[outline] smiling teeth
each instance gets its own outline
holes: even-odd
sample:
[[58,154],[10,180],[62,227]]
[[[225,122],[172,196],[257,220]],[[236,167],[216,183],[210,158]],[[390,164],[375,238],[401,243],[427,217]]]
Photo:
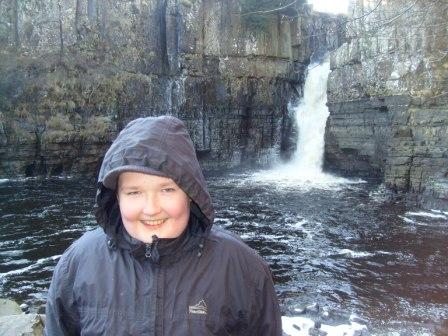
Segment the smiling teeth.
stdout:
[[150,225],[154,226],[162,224],[166,219],[159,219],[155,220],[142,220],[141,222],[146,225]]

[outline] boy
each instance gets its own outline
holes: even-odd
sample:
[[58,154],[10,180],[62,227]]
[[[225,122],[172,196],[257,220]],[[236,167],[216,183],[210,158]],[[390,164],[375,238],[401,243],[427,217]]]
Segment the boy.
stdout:
[[96,218],[101,228],[86,233],[64,253],[55,269],[47,300],[46,317],[46,335],[164,335],[168,336],[187,335],[281,335],[281,322],[278,304],[269,269],[264,261],[238,238],[222,229],[213,227],[213,207],[195,152],[193,144],[183,123],[175,117],[163,116],[137,119],[129,123],[118,136],[106,154],[99,175],[96,202]]

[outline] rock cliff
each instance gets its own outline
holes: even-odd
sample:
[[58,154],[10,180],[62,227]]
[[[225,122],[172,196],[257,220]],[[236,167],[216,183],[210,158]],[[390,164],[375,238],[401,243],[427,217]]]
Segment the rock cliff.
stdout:
[[[173,114],[185,121],[190,130],[201,162],[206,169],[216,169],[265,164],[274,157],[287,156],[295,145],[290,136],[295,127],[287,109],[289,100],[300,95],[305,67],[313,52],[313,25],[316,17],[306,5],[263,15],[263,27],[249,26],[242,15],[241,2],[236,0],[119,0],[33,1],[14,0],[0,3],[0,42],[1,46],[0,81],[0,177],[71,174],[91,174],[96,171],[106,148],[119,130],[131,119],[141,116]],[[320,22],[326,26],[334,23]]]
[[380,1],[356,0],[353,5],[351,17],[347,24],[348,41],[331,54],[331,72],[328,84],[328,104],[330,112],[326,133],[326,167],[350,175],[354,173],[366,176],[377,176],[383,179],[386,185],[400,194],[405,193],[430,208],[448,209],[448,24],[448,7],[445,1]]

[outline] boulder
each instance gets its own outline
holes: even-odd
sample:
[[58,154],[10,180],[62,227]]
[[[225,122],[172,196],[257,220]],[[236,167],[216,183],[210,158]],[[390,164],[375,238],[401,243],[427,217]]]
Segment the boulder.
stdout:
[[20,306],[14,301],[6,299],[0,299],[0,335],[5,336],[43,336],[45,317],[38,314],[24,314]]
[[0,316],[22,314],[22,311],[19,305],[15,302],[11,300],[5,299],[0,299]]
[[5,336],[43,336],[44,324],[39,314],[21,314],[19,315],[9,315],[0,317],[0,335]]

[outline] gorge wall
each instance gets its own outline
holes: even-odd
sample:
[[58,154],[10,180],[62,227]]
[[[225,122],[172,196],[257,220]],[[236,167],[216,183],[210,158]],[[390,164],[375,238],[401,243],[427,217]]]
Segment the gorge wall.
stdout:
[[[73,174],[92,174],[96,172],[106,149],[119,130],[130,120],[142,116],[172,114],[184,120],[190,130],[201,163],[206,170],[265,164],[291,152],[295,145],[290,135],[294,132],[294,124],[287,107],[291,99],[301,95],[304,71],[318,40],[312,37],[317,15],[298,2],[295,7],[264,15],[262,25],[254,28],[248,25],[241,13],[240,1],[234,0],[75,0],[28,1],[15,0],[0,3],[0,42],[1,48],[0,77],[0,178],[22,176]],[[329,26],[335,24],[321,20],[320,24]],[[320,39],[331,41],[321,34]]]
[[326,131],[326,168],[350,175],[376,176],[383,179],[387,187],[420,202],[427,208],[448,209],[448,16],[448,6],[446,1],[380,1],[356,0],[353,5],[347,31],[349,41],[331,54],[331,72],[328,84],[328,103],[330,114]]

